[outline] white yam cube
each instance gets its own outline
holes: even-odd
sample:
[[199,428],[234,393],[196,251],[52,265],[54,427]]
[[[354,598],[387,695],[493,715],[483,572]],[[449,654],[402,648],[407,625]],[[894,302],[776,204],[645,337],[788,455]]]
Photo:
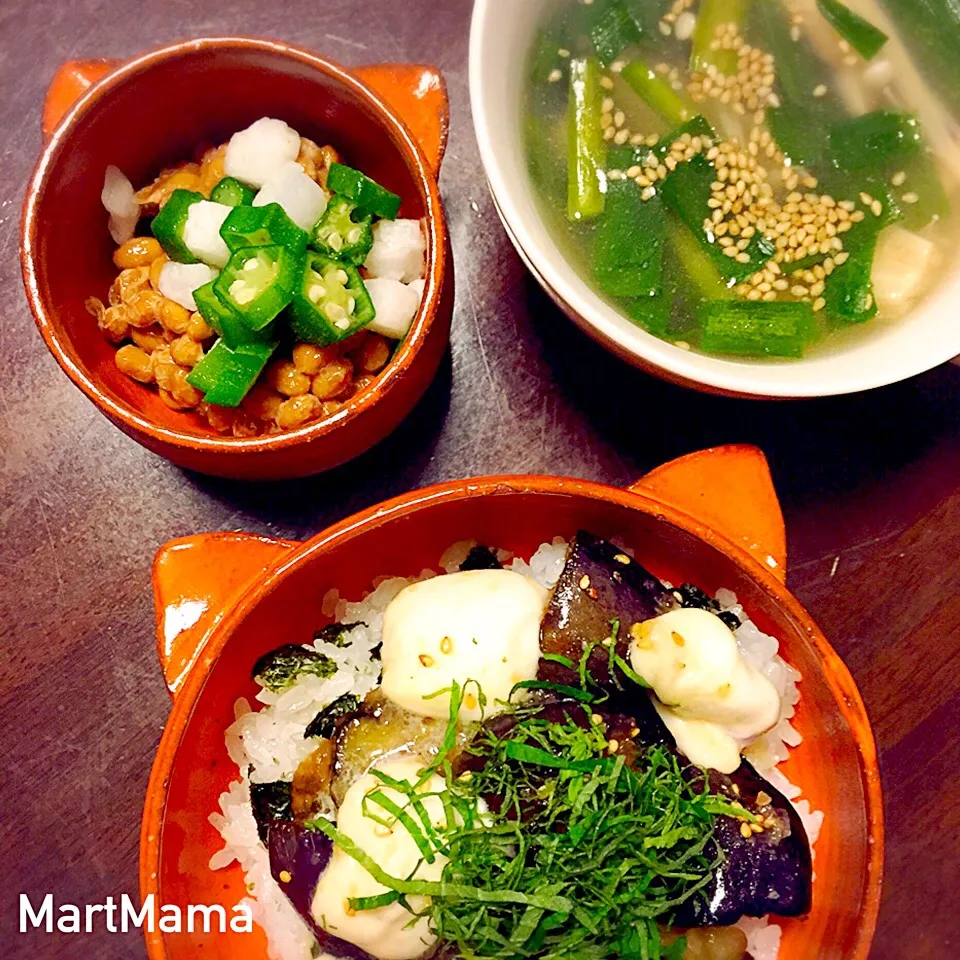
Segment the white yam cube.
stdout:
[[269,118],[261,118],[246,129],[235,133],[231,138],[225,151],[224,168],[226,174],[255,187],[261,187],[286,164],[296,160],[300,149],[300,135],[283,121]]
[[131,182],[116,166],[110,165],[106,168],[101,197],[102,202],[109,214],[108,228],[115,243],[120,244],[132,238],[140,215],[140,208]]
[[423,277],[425,269],[425,253],[426,245],[420,221],[408,219],[378,221],[373,228],[373,245],[363,265],[372,277],[395,280],[407,283]]
[[895,316],[904,314],[926,289],[937,264],[937,251],[933,242],[902,227],[894,225],[883,231],[880,235],[871,273],[871,278],[878,307],[882,313]]
[[253,200],[253,206],[261,206],[271,203],[278,203],[293,222],[303,230],[312,231],[325,210],[328,202],[327,193],[295,162],[288,162],[273,175],[263,186]]
[[374,319],[366,329],[392,339],[402,339],[406,334],[419,309],[421,294],[416,290],[398,280],[386,278],[372,278],[365,281],[366,288],[373,302],[376,312]]
[[202,200],[191,205],[184,226],[183,241],[188,250],[196,257],[205,263],[218,268],[225,267],[230,257],[230,251],[219,233],[224,221],[234,208],[228,205]]
[[422,277],[407,284],[410,289],[416,291],[421,301],[424,293],[426,280]]
[[219,272],[205,263],[183,264],[168,260],[162,267],[159,278],[159,292],[165,297],[176,302],[192,312],[198,310],[193,295],[193,291],[215,279]]

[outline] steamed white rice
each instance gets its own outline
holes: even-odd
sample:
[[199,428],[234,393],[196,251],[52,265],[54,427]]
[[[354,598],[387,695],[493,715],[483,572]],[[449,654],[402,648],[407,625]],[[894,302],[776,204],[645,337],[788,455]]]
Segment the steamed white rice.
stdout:
[[[318,947],[311,931],[270,875],[269,856],[259,837],[250,802],[250,784],[292,779],[298,764],[315,749],[304,735],[307,726],[320,710],[347,692],[363,696],[376,687],[380,665],[369,656],[380,640],[384,609],[408,583],[437,575],[429,569],[414,579],[387,577],[375,580],[375,589],[359,602],[345,601],[334,588],[323,597],[323,613],[339,622],[361,622],[347,634],[350,643],[340,647],[318,640],[311,646],[336,662],[339,670],[327,679],[308,674],[279,695],[262,687],[256,698],[261,707],[254,709],[244,698],[236,701],[235,722],[226,730],[226,749],[242,774],[219,799],[220,811],[209,818],[226,843],[210,860],[210,869],[217,870],[237,861],[244,872],[250,897],[244,900],[267,935],[269,960],[315,960]],[[743,753],[769,782],[792,802],[805,826],[811,845],[815,844],[824,817],[801,798],[801,788],[791,783],[776,767],[802,739],[790,723],[799,697],[800,673],[780,657],[778,640],[761,632],[746,616],[733,592],[721,589],[715,596],[722,608],[738,615],[743,622],[735,635],[743,656],[768,677],[781,695],[782,711],[780,722]],[[568,543],[559,537],[541,545],[528,562],[498,550],[499,559],[511,569],[552,588],[562,572]],[[748,937],[748,951],[755,960],[776,960],[782,931],[774,920],[745,918],[737,924]],[[463,540],[450,547],[439,560],[439,567],[448,573],[456,571],[476,542]]]

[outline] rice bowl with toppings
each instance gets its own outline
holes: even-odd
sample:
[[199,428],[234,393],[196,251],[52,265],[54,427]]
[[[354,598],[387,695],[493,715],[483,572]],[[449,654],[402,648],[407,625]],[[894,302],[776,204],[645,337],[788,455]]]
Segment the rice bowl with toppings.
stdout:
[[[469,847],[474,858],[497,853],[489,839],[511,822],[490,793],[490,759],[505,763],[521,777],[504,788],[514,799],[517,816],[547,848],[562,834],[538,827],[545,813],[532,809],[522,790],[580,778],[612,805],[623,776],[667,783],[691,820],[682,828],[716,855],[703,857],[698,881],[684,881],[672,892],[679,905],[635,918],[644,930],[646,956],[776,958],[781,928],[757,916],[757,903],[711,903],[684,885],[716,890],[715,871],[743,862],[735,845],[722,849],[731,825],[745,849],[756,842],[787,848],[783,913],[809,910],[809,853],[822,819],[774,767],[800,739],[789,723],[797,703],[799,674],[777,655],[778,642],[755,627],[728,591],[713,600],[687,584],[674,590],[645,572],[626,586],[617,577],[623,560],[642,572],[626,551],[581,533],[572,545],[558,539],[541,546],[528,561],[459,543],[440,560],[442,575],[426,570],[417,579],[385,578],[359,603],[328,593],[323,611],[334,620],[309,647],[280,648],[257,662],[259,710],[240,700],[227,737],[228,752],[242,774],[220,798],[221,812],[210,819],[227,844],[210,862],[215,870],[237,860],[244,871],[256,920],[267,932],[271,957],[292,960],[320,955],[357,957],[482,956],[636,956],[608,916],[574,954],[558,952],[547,928],[535,952],[491,953],[493,941],[509,929],[514,942],[524,934],[516,906],[488,903],[489,896],[513,896],[527,915],[563,916],[570,899],[534,900],[524,884],[543,887],[536,876],[498,876],[488,891],[468,877],[471,859],[451,855]],[[736,670],[776,699],[776,712],[745,749],[757,812],[739,806],[737,776],[690,765],[666,731],[631,663],[640,662],[641,626],[673,616],[687,617],[686,630],[721,629],[730,635]],[[483,664],[473,660],[465,677],[454,668],[429,691],[424,685],[444,655],[456,661],[461,640],[468,648],[485,598],[496,622],[493,634],[518,631],[496,657],[509,662],[505,697],[488,697],[472,675]],[[399,866],[376,879],[347,851],[394,857],[376,831],[400,835],[416,856],[401,872],[414,877],[410,896],[396,890]],[[390,788],[397,788],[415,810],[440,796],[456,797],[458,814],[442,834],[430,815],[411,824]],[[292,869],[307,845],[324,863],[309,877]],[[670,706],[687,725],[704,722],[701,709],[673,698]],[[626,615],[614,631],[608,623],[594,643],[581,640],[612,611]],[[329,896],[337,877],[355,880],[357,897]],[[355,803],[358,789],[379,797],[394,813]],[[487,932],[482,944],[466,929],[480,917]],[[587,927],[568,917],[559,928],[566,937]],[[570,748],[590,770],[564,769]],[[429,800],[418,801],[413,785],[427,777]],[[570,832],[573,807],[552,811]],[[560,767],[542,767],[540,750],[560,758]],[[462,591],[445,615],[441,598],[451,590]],[[653,603],[650,617],[633,617],[637,603]],[[669,927],[683,921],[685,947]],[[550,738],[561,735],[577,742],[562,749]],[[577,664],[567,655],[578,642],[584,648]],[[694,853],[667,847],[663,858]],[[514,607],[489,601],[510,596]],[[615,782],[609,763],[619,764]],[[496,684],[495,670],[483,683]]]

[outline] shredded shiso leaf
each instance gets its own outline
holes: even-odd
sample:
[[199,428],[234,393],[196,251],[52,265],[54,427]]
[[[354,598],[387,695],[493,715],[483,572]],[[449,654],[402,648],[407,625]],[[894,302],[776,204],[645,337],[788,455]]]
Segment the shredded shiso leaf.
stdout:
[[[710,792],[706,782],[664,746],[640,747],[634,764],[611,750],[602,718],[594,713],[600,698],[588,691],[589,679],[582,671],[582,689],[538,682],[522,683],[566,698],[561,722],[544,718],[542,701],[506,705],[514,725],[502,736],[483,726],[466,750],[471,770],[455,776],[451,760],[457,732],[457,714],[468,684],[449,687],[450,717],[443,748],[414,785],[371,771],[408,800],[401,806],[376,789],[365,798],[365,814],[386,826],[400,821],[417,844],[425,862],[448,858],[439,882],[389,876],[368,854],[324,817],[308,824],[327,836],[389,890],[383,895],[350,900],[354,910],[373,909],[417,894],[431,898],[426,911],[439,939],[465,960],[493,958],[680,960],[685,950],[685,938],[663,945],[660,930],[679,906],[705,889],[723,856],[712,841],[715,818],[720,814],[751,820],[749,812]],[[445,825],[432,824],[422,800],[434,794],[444,803]],[[435,773],[443,776],[445,788],[435,794],[423,790]],[[495,809],[489,809],[483,798],[499,798]]]

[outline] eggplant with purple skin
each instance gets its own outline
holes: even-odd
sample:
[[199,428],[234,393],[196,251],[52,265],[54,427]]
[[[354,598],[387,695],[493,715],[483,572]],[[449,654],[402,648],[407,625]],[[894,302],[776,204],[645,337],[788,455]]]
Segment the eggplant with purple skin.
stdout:
[[680,926],[731,925],[744,916],[760,917],[769,914],[788,917],[800,916],[810,911],[812,896],[812,864],[810,847],[804,826],[796,810],[784,796],[760,776],[746,760],[729,776],[710,770],[707,778],[711,791],[738,801],[759,818],[764,829],[746,838],[741,831],[742,821],[720,815],[715,825],[714,839],[724,858],[702,898],[692,899],[681,906],[675,921]]
[[[611,677],[609,648],[602,641],[612,635],[611,622],[619,624],[613,652],[628,662],[630,626],[682,606],[706,609],[721,616],[732,630],[740,623],[731,613],[724,617],[713,599],[690,583],[673,592],[616,546],[583,531],[577,534],[547,608],[541,630],[542,652],[559,654],[578,664],[588,645],[600,643],[587,660],[590,677],[609,693],[608,709],[633,716],[638,730],[637,741],[648,745],[665,744],[676,751],[675,741],[656,713],[647,694],[618,671]],[[812,867],[810,850],[803,824],[791,804],[745,761],[731,776],[708,771],[710,789],[739,801],[771,826],[746,838],[741,833],[742,821],[718,816],[715,839],[725,858],[704,897],[684,905],[676,922],[685,926],[731,924],[743,916],[799,916],[810,909]],[[541,678],[564,683],[577,683],[570,669],[548,660],[541,664]],[[702,776],[699,768],[689,767],[694,774]]]
[[[571,544],[564,567],[552,594],[541,626],[541,648],[544,653],[560,655],[578,664],[586,647],[597,644],[588,661],[589,674],[599,685],[619,687],[622,676],[611,677],[609,639],[613,639],[614,653],[626,660],[629,648],[629,630],[632,625],[665,613],[678,607],[703,609],[715,614],[732,630],[741,625],[735,614],[721,610],[719,603],[695,585],[689,583],[672,590],[620,548],[585,531],[579,531]],[[551,660],[541,665],[541,679],[569,683],[574,677],[570,670]],[[619,626],[616,637],[612,637],[615,624]]]
[[[544,654],[562,657],[578,667],[585,651],[592,647],[587,663],[587,672],[592,681],[618,701],[622,692],[635,693],[636,684],[627,683],[625,673],[616,667],[616,657],[629,664],[630,627],[678,608],[698,608],[714,614],[731,630],[739,629],[741,621],[733,612],[722,610],[718,602],[695,584],[687,583],[671,589],[619,547],[581,529],[575,536],[568,550],[563,569],[551,594],[541,625],[541,649]],[[579,682],[579,671],[550,658],[540,663],[539,679],[567,684]]]
[[301,824],[277,820],[270,824],[267,841],[272,876],[293,906],[314,933],[324,953],[345,960],[374,960],[365,951],[330,934],[317,924],[311,913],[312,902],[320,878],[333,856],[333,842],[322,833]]
[[[629,649],[629,629],[633,624],[653,618],[679,606],[673,593],[640,564],[616,546],[584,531],[579,531],[571,544],[564,567],[552,594],[541,625],[541,649],[544,654],[560,655],[578,665],[587,647],[595,645],[587,664],[589,675],[601,686],[621,683],[621,676],[611,676],[611,638],[615,654],[626,660]],[[576,682],[576,674],[561,664],[551,661],[541,661],[540,679],[564,683]],[[614,624],[619,626],[613,639]]]
[[[786,798],[745,762],[730,776],[711,770],[706,772],[706,784],[711,792],[735,801],[757,817],[764,829],[747,837],[743,835],[744,820],[722,815],[716,817],[713,840],[723,859],[703,893],[681,904],[671,923],[678,927],[728,926],[745,916],[799,916],[809,912],[811,901],[812,867],[809,843],[800,817]],[[676,749],[673,739],[641,691],[631,714],[609,712],[595,706],[589,709],[602,718],[608,735],[620,744],[619,754],[632,767],[646,747],[657,745],[671,750],[678,758],[691,782],[704,783],[704,771],[694,766]],[[552,724],[574,723],[586,727],[589,715],[579,701],[547,701],[536,716]],[[498,715],[485,723],[485,729],[500,739],[509,738],[517,722],[516,715]],[[481,769],[485,761],[466,749],[454,764],[454,775]],[[491,810],[498,812],[501,798],[492,795],[484,798]],[[530,795],[531,812],[539,801],[536,795]]]

